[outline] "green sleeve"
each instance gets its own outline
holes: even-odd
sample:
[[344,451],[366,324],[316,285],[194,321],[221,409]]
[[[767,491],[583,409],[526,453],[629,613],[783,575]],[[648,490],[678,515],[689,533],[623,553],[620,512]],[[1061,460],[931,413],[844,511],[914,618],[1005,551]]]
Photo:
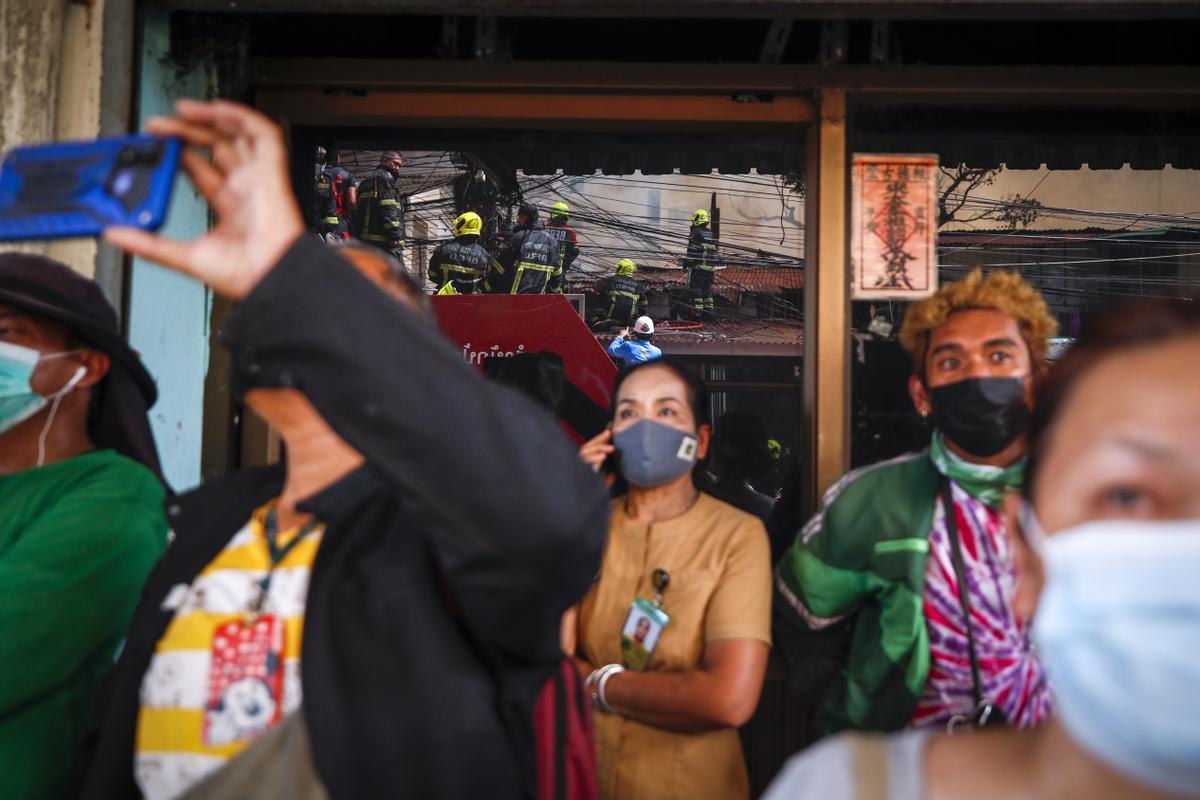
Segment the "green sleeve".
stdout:
[[844,516],[831,507],[837,502],[836,493],[826,494],[825,505],[804,527],[781,559],[776,570],[776,596],[773,625],[777,645],[784,654],[789,670],[789,687],[798,699],[808,702],[821,702],[846,665],[852,630],[852,615],[864,602],[875,588],[859,548],[844,546],[845,533],[835,523]]
[[166,523],[162,508],[164,491],[149,471],[130,462],[130,468],[110,467],[85,474],[24,529],[0,561],[0,716],[6,715],[60,687],[102,646],[118,644],[137,603],[146,577],[166,546]]
[[869,591],[869,574],[865,571],[869,554],[847,540],[854,532],[836,524],[847,517],[843,506],[849,498],[832,496],[830,491],[821,510],[803,528],[781,559],[777,569],[777,587],[786,605],[808,629],[818,631],[835,624],[857,608]]

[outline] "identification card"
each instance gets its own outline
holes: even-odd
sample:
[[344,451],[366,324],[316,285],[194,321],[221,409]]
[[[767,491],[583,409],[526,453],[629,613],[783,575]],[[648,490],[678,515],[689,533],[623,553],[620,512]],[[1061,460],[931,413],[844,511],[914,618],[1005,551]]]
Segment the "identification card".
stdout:
[[622,653],[624,664],[628,669],[641,671],[646,669],[662,631],[669,622],[669,614],[649,600],[638,598],[633,602],[622,631]]
[[256,617],[231,621],[220,626],[213,635],[203,733],[205,743],[211,747],[256,739],[271,728],[281,718],[285,627],[284,621],[275,615],[262,615]]

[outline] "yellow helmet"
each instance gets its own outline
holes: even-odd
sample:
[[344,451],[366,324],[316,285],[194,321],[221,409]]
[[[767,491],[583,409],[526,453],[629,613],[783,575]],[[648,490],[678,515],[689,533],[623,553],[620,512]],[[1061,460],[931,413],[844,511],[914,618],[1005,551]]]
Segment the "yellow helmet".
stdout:
[[565,219],[569,218],[570,212],[569,206],[565,202],[561,200],[554,203],[550,210],[550,219],[560,218]]
[[616,274],[622,276],[631,276],[636,274],[638,268],[635,262],[626,258],[617,262],[616,267]]
[[457,237],[467,235],[481,235],[483,228],[483,222],[480,216],[474,212],[465,212],[455,219],[453,227],[454,235]]
[[708,210],[700,209],[693,213],[691,218],[693,227],[701,225],[708,224],[710,220]]

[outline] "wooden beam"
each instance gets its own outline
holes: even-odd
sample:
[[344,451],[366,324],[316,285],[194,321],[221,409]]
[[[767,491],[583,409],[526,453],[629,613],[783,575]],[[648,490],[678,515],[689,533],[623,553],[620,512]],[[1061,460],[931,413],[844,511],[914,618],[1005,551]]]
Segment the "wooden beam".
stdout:
[[317,89],[285,88],[260,88],[256,93],[256,106],[265,112],[288,120],[293,125],[317,124],[326,125],[428,125],[445,124],[527,128],[602,123],[695,125],[720,124],[794,127],[811,121],[815,115],[813,101],[800,96],[775,98],[768,102],[743,102],[726,95],[578,93],[396,91],[382,90],[359,93],[330,93]]
[[511,92],[559,90],[591,94],[626,93],[723,95],[752,103],[767,94],[778,104],[783,96],[809,97],[814,90],[842,88],[873,100],[892,96],[907,101],[926,98],[946,102],[990,103],[994,102],[1047,103],[1112,101],[1191,106],[1200,98],[1200,67],[1087,66],[1077,67],[1015,66],[986,66],[727,64],[552,62],[490,62],[382,59],[256,59],[251,63],[250,80],[261,89],[323,89],[336,93],[360,94],[379,89],[394,91],[424,91]]
[[[487,15],[511,17],[654,18],[824,19],[833,17],[859,19],[1105,19],[1190,18],[1200,12],[1193,0],[655,0],[654,4],[639,0],[442,0],[342,0],[335,5],[337,14],[366,14]],[[255,13],[329,13],[332,7],[328,0],[237,0],[160,0],[159,5],[174,10]]]
[[808,444],[808,481],[810,508],[816,508],[820,495],[848,469],[850,448],[850,363],[848,250],[849,166],[846,94],[837,88],[819,92],[819,121],[810,127],[807,149],[808,162],[806,204],[806,270],[804,297],[805,312],[804,407]]

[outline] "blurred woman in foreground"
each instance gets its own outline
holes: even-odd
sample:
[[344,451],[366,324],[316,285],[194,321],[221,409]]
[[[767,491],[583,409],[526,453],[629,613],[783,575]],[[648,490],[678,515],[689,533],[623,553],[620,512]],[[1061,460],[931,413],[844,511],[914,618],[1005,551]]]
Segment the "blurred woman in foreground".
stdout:
[[1054,690],[1055,719],[1035,730],[988,730],[950,737],[912,731],[888,737],[840,736],[792,759],[765,795],[765,800],[854,797],[887,800],[1026,798],[1083,799],[1200,797],[1200,591],[1195,576],[1200,566],[1200,302],[1152,301],[1115,309],[1102,317],[1051,374],[1031,420],[1028,474],[1024,496],[1009,496],[1007,509],[1014,521],[1022,582],[1015,601],[1017,614],[1034,617],[1034,637]]

